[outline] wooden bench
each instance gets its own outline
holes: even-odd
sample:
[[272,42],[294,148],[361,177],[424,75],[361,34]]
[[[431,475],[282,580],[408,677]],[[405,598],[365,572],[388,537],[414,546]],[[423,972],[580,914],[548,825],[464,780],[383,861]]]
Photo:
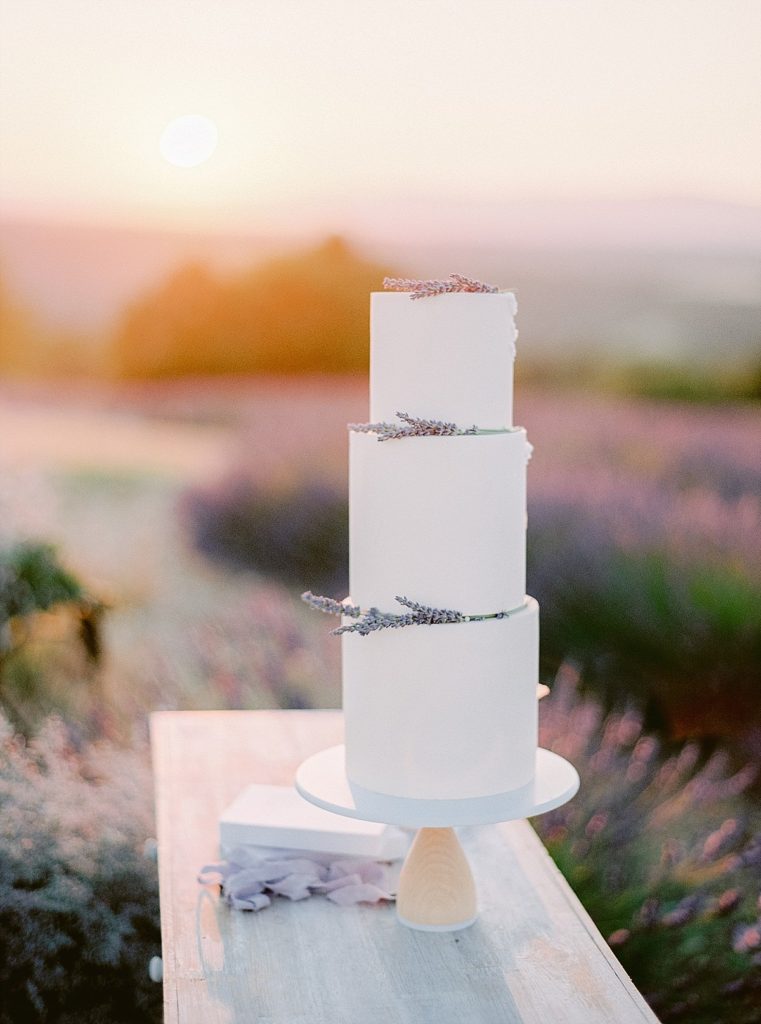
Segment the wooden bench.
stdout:
[[473,926],[460,932],[431,933],[412,931],[397,922],[393,904],[340,907],[318,895],[298,903],[276,897],[272,906],[257,913],[231,911],[211,889],[197,885],[198,868],[217,859],[217,816],[245,784],[256,781],[291,785],[297,767],[306,756],[342,741],[342,717],[339,711],[163,712],[152,715],[152,744],[155,776],[166,1024],[519,1024],[639,1024],[657,1021],[525,820],[458,830],[476,881],[481,915]]

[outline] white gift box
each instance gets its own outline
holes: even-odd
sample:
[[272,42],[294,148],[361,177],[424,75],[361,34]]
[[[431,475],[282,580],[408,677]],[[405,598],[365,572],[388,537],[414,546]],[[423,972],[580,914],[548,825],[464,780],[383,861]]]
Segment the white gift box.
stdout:
[[392,860],[406,856],[410,840],[408,832],[394,826],[348,818],[325,810],[304,800],[293,787],[264,784],[251,784],[239,794],[221,815],[219,823],[221,852],[224,857],[237,846],[250,845],[276,848],[280,850],[308,851],[347,856],[364,856],[379,860]]

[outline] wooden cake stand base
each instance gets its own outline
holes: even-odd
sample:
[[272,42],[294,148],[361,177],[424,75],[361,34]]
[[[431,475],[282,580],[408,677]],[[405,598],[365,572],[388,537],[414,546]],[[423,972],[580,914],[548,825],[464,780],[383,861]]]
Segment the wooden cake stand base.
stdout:
[[400,875],[396,906],[398,920],[407,926],[421,930],[440,931],[452,931],[467,927],[477,919],[477,900],[475,883],[466,857],[454,829],[425,827],[418,830],[406,858]]
[[553,809],[568,801],[578,791],[579,777],[572,765],[559,755],[542,748],[538,748],[535,777],[531,786],[481,798],[446,800],[424,800],[394,797],[363,789],[348,780],[345,770],[345,747],[341,745],[326,749],[305,760],[298,769],[295,781],[296,790],[307,800],[334,813],[369,821],[375,821],[416,828],[417,832],[401,871],[397,901],[397,916],[401,923],[420,930],[451,931],[467,927],[477,919],[476,891],[471,870],[453,827],[500,822],[533,816]]

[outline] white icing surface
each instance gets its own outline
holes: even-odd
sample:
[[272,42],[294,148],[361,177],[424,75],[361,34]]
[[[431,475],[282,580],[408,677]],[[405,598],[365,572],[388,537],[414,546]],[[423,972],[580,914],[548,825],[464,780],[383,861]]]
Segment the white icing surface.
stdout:
[[365,608],[375,606],[394,613],[402,610],[393,599],[398,595],[441,608],[452,608],[471,615],[519,608],[525,597],[526,467],[527,444],[525,430],[490,435],[406,438],[379,442],[375,434],[350,434],[350,591],[354,602]]
[[370,419],[374,422],[393,421],[399,411],[424,418],[455,422],[459,427],[504,428],[512,425],[512,389],[516,331],[513,320],[516,309],[515,297],[511,293],[479,294],[453,293],[411,301],[409,293],[378,292],[371,295],[371,319]]
[[342,640],[347,775],[351,781],[376,792],[421,799],[457,799],[486,796],[527,785],[533,777],[537,746],[538,604],[529,597],[524,607],[506,619],[381,630],[367,636],[344,634]]
[[[423,800],[467,800],[518,791],[532,783],[537,750],[538,604],[525,596],[526,466],[531,448],[522,429],[498,433],[448,437],[412,437],[379,442],[375,434],[352,433],[350,443],[350,574],[352,603],[395,613],[403,612],[394,599],[398,593],[421,603],[473,615],[515,610],[508,618],[440,625],[420,625],[342,636],[346,768],[350,783],[377,794]],[[511,428],[515,298],[510,294],[448,294],[412,301],[407,293],[373,293],[371,313],[371,422],[395,421],[397,412],[495,431]]]

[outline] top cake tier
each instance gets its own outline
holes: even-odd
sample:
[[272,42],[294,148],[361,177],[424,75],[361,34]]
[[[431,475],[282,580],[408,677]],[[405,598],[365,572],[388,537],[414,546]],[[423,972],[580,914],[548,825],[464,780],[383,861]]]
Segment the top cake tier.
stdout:
[[516,300],[512,293],[450,293],[413,300],[408,292],[375,292],[371,297],[370,419],[374,422],[394,421],[398,410],[421,418],[455,422],[462,429],[475,425],[483,429],[500,429],[512,426],[513,366],[517,333],[514,323]]

